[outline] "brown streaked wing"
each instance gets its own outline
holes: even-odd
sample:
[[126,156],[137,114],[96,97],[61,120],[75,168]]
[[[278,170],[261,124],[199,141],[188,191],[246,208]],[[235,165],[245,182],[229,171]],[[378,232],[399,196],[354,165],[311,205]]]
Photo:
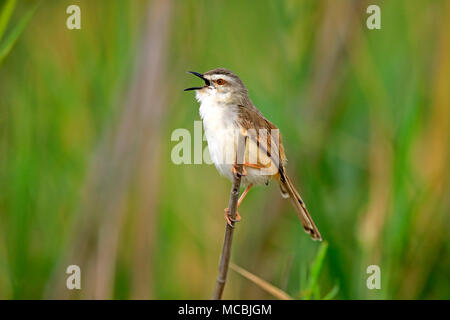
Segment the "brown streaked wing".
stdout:
[[[253,109],[240,105],[238,107],[238,124],[241,128],[243,135],[248,136],[249,140],[246,147],[246,161],[248,161],[249,154],[249,150],[259,150],[256,148],[260,148],[260,152],[257,153],[256,159],[257,159],[256,163],[267,168],[272,165],[275,165],[278,170],[284,166],[285,158],[284,149],[281,140],[281,135],[278,130],[278,137],[275,131],[279,129],[268,120],[256,109]],[[261,131],[261,129],[265,129],[267,131]],[[255,156],[251,159],[254,160]]]

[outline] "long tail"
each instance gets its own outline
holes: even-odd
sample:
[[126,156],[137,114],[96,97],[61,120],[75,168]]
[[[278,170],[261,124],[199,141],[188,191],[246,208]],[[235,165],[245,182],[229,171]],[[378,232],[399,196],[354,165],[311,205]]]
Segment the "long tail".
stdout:
[[292,182],[283,169],[280,173],[280,178],[279,180],[281,193],[284,198],[290,198],[306,233],[310,234],[312,239],[321,241],[322,238],[318,229],[314,223],[310,215],[307,210],[305,205],[299,194],[293,185]]

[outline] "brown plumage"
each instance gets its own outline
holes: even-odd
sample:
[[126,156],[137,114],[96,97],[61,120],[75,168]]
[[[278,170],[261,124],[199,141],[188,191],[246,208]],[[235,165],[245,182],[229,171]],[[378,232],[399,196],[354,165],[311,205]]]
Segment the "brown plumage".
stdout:
[[[245,135],[254,140],[259,148],[262,148],[262,152],[268,155],[273,163],[276,163],[278,171],[273,177],[280,184],[280,188],[283,198],[290,198],[305,231],[315,240],[322,240],[320,233],[313,221],[303,201],[286,172],[285,165],[287,160],[285,155],[284,148],[281,139],[281,134],[277,139],[272,137],[271,130],[279,130],[276,126],[268,120],[255,108],[250,108],[240,105],[238,109],[239,115],[239,124],[246,130]],[[263,129],[267,130],[267,137],[260,138],[259,129]],[[256,136],[247,134],[249,129],[256,129]],[[258,163],[266,168],[267,164],[261,163],[258,156]]]
[[[202,74],[191,72],[205,81],[205,86],[190,88],[185,90],[196,90],[196,96],[201,104],[200,113],[202,117],[211,157],[219,172],[232,180],[235,172],[235,164],[225,162],[226,150],[230,145],[236,149],[236,138],[239,134],[247,137],[244,161],[244,174],[242,181],[244,185],[248,185],[238,202],[238,207],[247,193],[253,185],[267,183],[271,178],[279,183],[283,198],[290,198],[305,231],[315,240],[322,240],[320,233],[314,223],[303,201],[286,172],[286,157],[278,128],[263,116],[259,110],[254,106],[248,95],[247,89],[239,77],[229,70],[218,68]],[[235,153],[231,158],[236,159]]]

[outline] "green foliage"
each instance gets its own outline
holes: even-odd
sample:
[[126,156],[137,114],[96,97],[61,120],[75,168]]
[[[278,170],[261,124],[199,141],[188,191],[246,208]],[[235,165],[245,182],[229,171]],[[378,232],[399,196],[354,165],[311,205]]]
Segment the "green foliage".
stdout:
[[304,299],[307,300],[311,299],[313,297],[316,299],[320,299],[319,278],[322,268],[328,247],[327,242],[323,242],[319,248],[315,261],[312,263],[310,272],[308,288],[304,294]]
[[20,35],[24,30],[29,21],[37,8],[37,4],[33,6],[27,10],[17,24],[13,27],[8,36],[3,39],[4,34],[14,10],[16,4],[16,0],[7,0],[4,4],[1,10],[0,15],[0,65],[12,49],[15,43]]
[[1,7],[0,16],[0,40],[2,39],[7,26],[14,10],[16,4],[16,0],[8,0],[3,3],[3,7]]

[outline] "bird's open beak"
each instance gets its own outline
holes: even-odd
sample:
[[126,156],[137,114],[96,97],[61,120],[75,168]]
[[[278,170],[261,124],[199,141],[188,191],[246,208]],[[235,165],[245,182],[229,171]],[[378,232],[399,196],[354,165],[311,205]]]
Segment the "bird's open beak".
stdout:
[[205,81],[205,86],[199,87],[193,87],[184,89],[184,91],[186,91],[202,89],[209,86],[210,85],[210,81],[207,79],[201,74],[197,72],[191,71],[187,72],[190,73],[200,78]]

